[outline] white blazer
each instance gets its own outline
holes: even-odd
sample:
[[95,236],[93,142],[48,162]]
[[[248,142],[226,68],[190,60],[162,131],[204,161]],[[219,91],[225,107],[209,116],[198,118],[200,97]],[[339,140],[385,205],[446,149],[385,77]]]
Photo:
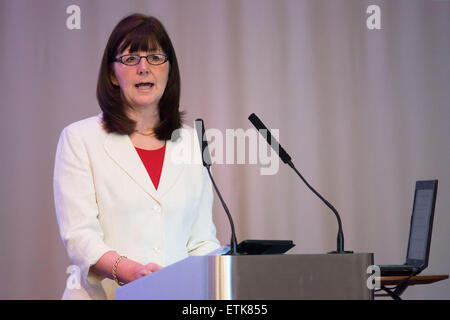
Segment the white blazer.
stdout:
[[212,217],[213,192],[207,171],[200,163],[187,163],[180,160],[184,152],[200,152],[194,129],[185,126],[178,140],[166,142],[166,151],[158,189],[156,190],[128,135],[109,134],[101,127],[101,115],[76,122],[68,126],[62,131],[57,148],[54,173],[54,196],[56,213],[61,237],[72,263],[80,269],[81,289],[76,289],[67,285],[62,299],[114,299],[116,286],[115,281],[97,276],[88,270],[108,251],[113,250],[143,264],[152,262],[165,266],[180,260],[190,255],[204,255],[220,247]]

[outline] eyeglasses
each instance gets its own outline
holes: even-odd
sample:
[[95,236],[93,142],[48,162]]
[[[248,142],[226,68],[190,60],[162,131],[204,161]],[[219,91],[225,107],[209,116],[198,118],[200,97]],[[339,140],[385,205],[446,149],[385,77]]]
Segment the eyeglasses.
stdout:
[[134,66],[139,64],[142,58],[146,58],[147,62],[152,65],[159,65],[163,64],[168,61],[168,57],[164,54],[150,54],[146,56],[141,56],[134,54],[127,54],[129,55],[124,55],[119,57],[112,61],[115,62],[119,62],[125,65],[130,66]]

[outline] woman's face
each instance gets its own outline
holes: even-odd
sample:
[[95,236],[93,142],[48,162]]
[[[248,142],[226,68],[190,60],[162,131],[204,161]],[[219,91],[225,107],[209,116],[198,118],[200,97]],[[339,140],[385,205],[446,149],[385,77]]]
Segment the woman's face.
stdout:
[[[141,108],[152,107],[156,108],[165,90],[169,75],[170,65],[168,61],[159,65],[151,65],[145,58],[141,58],[140,63],[134,66],[129,66],[119,62],[115,62],[113,66],[114,74],[111,79],[113,84],[120,86],[122,94],[126,102],[133,107]],[[164,52],[159,48],[150,52],[130,52],[128,47],[124,52],[120,53],[116,58],[129,54],[136,54],[140,56],[146,56],[150,54],[164,54]]]

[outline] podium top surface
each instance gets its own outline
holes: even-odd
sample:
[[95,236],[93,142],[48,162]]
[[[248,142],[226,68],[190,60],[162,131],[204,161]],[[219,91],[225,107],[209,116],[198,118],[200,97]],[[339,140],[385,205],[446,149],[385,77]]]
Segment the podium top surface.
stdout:
[[366,282],[368,277],[367,270],[368,266],[373,265],[373,253],[357,253],[355,254],[293,254],[218,256],[192,256],[164,268],[117,289],[116,294],[116,299],[201,300],[208,299],[240,300],[317,299],[372,299],[372,293],[367,287]]

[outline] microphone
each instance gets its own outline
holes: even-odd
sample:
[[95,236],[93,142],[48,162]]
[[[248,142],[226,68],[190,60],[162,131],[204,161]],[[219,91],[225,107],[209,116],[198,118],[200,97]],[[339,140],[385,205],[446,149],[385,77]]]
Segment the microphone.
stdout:
[[205,130],[204,123],[202,119],[196,119],[195,124],[197,135],[198,136],[203,166],[207,169],[210,179],[225,211],[227,215],[231,228],[230,251],[226,254],[233,255],[238,255],[237,248],[237,242],[235,230],[233,221],[230,213],[226,205],[212,176],[210,169],[212,163],[208,146],[208,143],[205,134]]
[[342,225],[340,217],[338,211],[309,184],[295,167],[289,155],[279,143],[276,139],[272,137],[271,133],[258,117],[253,113],[248,117],[250,121],[260,133],[267,141],[268,143],[280,157],[282,161],[290,166],[313,193],[317,196],[332,210],[336,217],[338,223],[337,244],[337,250],[329,253],[354,253],[351,251],[344,251],[344,237]]
[[283,147],[279,145],[278,141],[274,138],[273,137],[273,142],[271,133],[257,116],[253,113],[248,118],[262,136],[266,139],[268,143],[274,150],[279,156],[283,162],[288,164],[291,160],[291,158],[287,152],[285,151]]

